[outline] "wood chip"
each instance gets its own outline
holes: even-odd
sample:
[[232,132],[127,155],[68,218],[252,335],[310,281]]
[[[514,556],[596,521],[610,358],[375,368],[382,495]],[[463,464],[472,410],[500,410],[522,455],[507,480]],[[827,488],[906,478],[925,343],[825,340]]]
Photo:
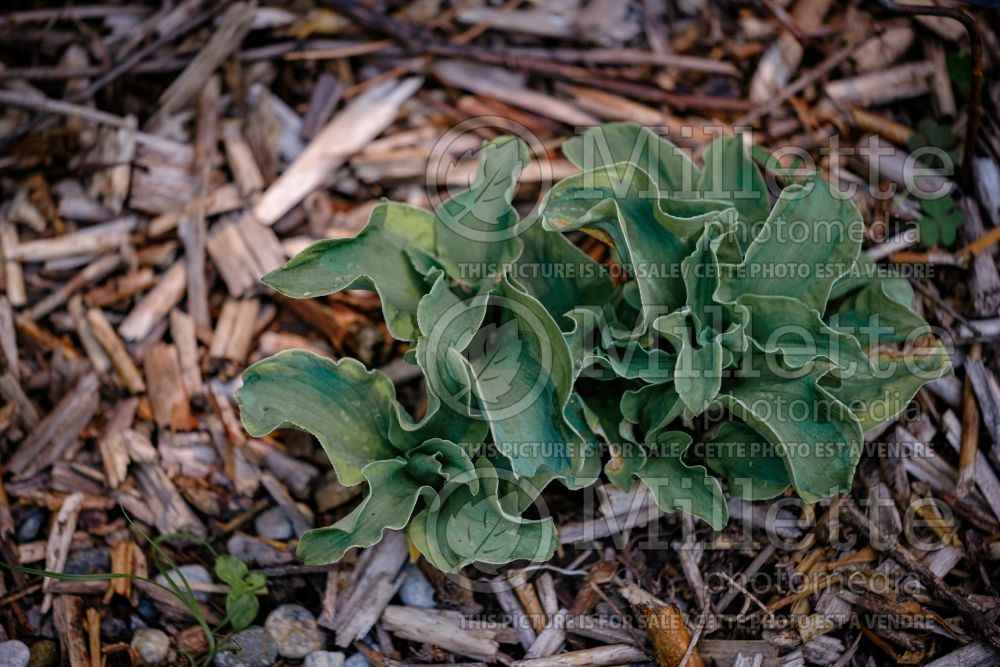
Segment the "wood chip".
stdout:
[[158,344],[151,349],[144,362],[144,371],[149,389],[149,397],[157,427],[179,431],[188,430],[197,425],[190,408],[190,400],[186,389],[176,345]]
[[[47,542],[45,569],[49,571],[61,573],[66,563],[76,527],[77,519],[83,503],[84,497],[82,493],[75,493],[66,497],[57,514]],[[47,593],[43,600],[41,608],[43,615],[50,609],[52,602],[52,595]],[[43,590],[47,591],[51,586],[52,579],[47,578],[43,583]]]
[[119,326],[119,333],[126,341],[137,341],[143,339],[162,321],[184,296],[186,284],[186,271],[182,260],[173,264],[162,276],[156,286],[140,300]]
[[76,385],[36,427],[29,436],[18,448],[7,464],[7,469],[15,474],[15,478],[22,479],[37,473],[62,458],[63,454],[77,441],[81,433],[96,413],[99,401],[99,383],[96,374],[88,373],[79,380]]
[[352,155],[359,152],[394,120],[401,105],[414,94],[421,84],[419,77],[401,81],[387,81],[369,88],[350,103],[310,142],[306,149],[264,193],[253,207],[253,216],[262,224],[271,225],[320,185]]
[[124,387],[132,393],[143,393],[146,388],[142,375],[132,359],[124,344],[115,332],[112,326],[100,309],[92,308],[87,313],[86,317],[91,331],[110,359]]

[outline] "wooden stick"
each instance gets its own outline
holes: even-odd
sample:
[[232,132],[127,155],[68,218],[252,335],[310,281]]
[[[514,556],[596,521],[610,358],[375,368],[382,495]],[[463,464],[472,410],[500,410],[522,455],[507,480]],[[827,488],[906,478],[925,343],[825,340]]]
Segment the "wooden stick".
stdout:
[[101,346],[105,350],[125,388],[132,393],[142,393],[147,389],[142,376],[121,339],[117,335],[101,310],[97,308],[91,308],[87,313],[86,318],[93,334]]
[[7,297],[13,306],[18,307],[26,304],[27,298],[22,268],[15,256],[19,244],[17,230],[13,223],[3,217],[0,217],[0,253],[3,259],[4,269],[4,283]]
[[550,656],[544,658],[521,660],[512,663],[512,667],[601,667],[647,661],[646,653],[633,645],[625,644],[615,644]]
[[88,286],[102,279],[117,269],[121,263],[121,255],[116,252],[112,254],[103,255],[89,264],[85,268],[47,296],[37,302],[29,309],[25,311],[28,318],[34,320],[39,320],[66,302],[69,297]]
[[87,643],[83,636],[83,599],[76,595],[67,595],[61,594],[56,596],[53,606],[53,621],[63,647],[67,654],[70,667],[89,667]]
[[160,281],[133,309],[119,326],[119,332],[125,340],[136,341],[145,338],[159,322],[163,320],[184,296],[186,285],[186,273],[183,261],[178,259],[163,275]]
[[187,430],[193,427],[196,422],[190,410],[189,398],[185,386],[178,354],[176,346],[161,343],[151,349],[144,362],[144,370],[149,389],[149,396],[156,422],[159,427],[174,430]]
[[[914,573],[932,596],[954,608],[970,625],[970,629],[974,629],[996,648],[1000,648],[1000,628],[984,614],[927,568],[904,546],[899,545],[887,551],[888,555],[900,565]],[[853,507],[845,505],[844,509],[849,519],[864,533],[866,538],[870,537],[870,526],[866,517]]]
[[204,392],[203,381],[199,364],[198,347],[194,318],[180,310],[175,308],[170,315],[170,325],[171,337],[178,351],[178,355],[185,387],[189,395],[193,398],[202,396]]
[[208,79],[230,54],[237,49],[252,26],[256,7],[255,2],[237,2],[228,6],[219,26],[211,34],[211,38],[182,72],[161,95],[156,106],[157,110],[148,123],[149,127],[155,128],[162,120],[179,109],[199,93]]
[[90,372],[80,380],[75,388],[63,397],[56,406],[37,426],[15,452],[7,464],[8,470],[14,473],[17,479],[26,478],[38,472],[60,459],[73,443],[77,442],[80,434],[97,411],[99,399],[99,383],[96,374]]
[[[963,394],[962,427],[959,463],[959,477],[955,489],[955,495],[961,498],[967,496],[976,480],[976,466],[978,455],[978,449],[980,417],[971,378],[967,376],[964,381]],[[981,343],[974,343],[969,352],[969,359],[977,360],[981,358]]]
[[85,625],[87,632],[89,648],[90,663],[90,667],[103,667],[103,658],[101,648],[101,614],[99,610],[93,607],[86,608],[86,618]]
[[786,100],[819,81],[824,76],[835,69],[839,64],[852,55],[859,39],[855,39],[829,56],[813,69],[802,76],[758,108],[745,114],[733,123],[734,126],[740,126],[749,125],[768,115],[781,106]]
[[[691,634],[679,610],[673,605],[656,605],[650,604],[642,607],[651,641],[653,645],[653,656],[659,665],[667,665],[671,667],[678,667],[689,649],[692,639]],[[703,667],[703,661],[696,650],[688,656],[687,664],[691,667]]]
[[420,78],[411,78],[401,82],[389,81],[371,88],[356,98],[329,123],[309,144],[306,149],[264,193],[252,209],[255,220],[271,226],[282,216],[319,185],[352,155],[359,152],[394,120],[402,103],[413,95],[422,83]]
[[[48,571],[61,573],[66,563],[84,497],[82,493],[73,493],[65,499],[57,514],[49,536],[46,548],[46,560],[45,567]],[[47,613],[51,606],[53,596],[47,592],[40,607],[43,614]],[[54,579],[46,578],[43,584],[43,591],[47,591]]]

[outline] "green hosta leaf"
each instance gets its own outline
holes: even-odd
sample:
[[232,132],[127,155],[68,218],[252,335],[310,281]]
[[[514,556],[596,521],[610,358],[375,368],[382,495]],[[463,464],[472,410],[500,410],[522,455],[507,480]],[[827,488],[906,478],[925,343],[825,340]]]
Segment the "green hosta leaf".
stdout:
[[616,331],[617,323],[608,320],[608,309],[586,308],[576,308],[567,315],[576,326],[564,336],[573,358],[575,378],[580,378],[609,380],[617,378],[634,379],[640,378],[648,382],[663,382],[673,378],[676,356],[660,349],[647,347],[631,332]]
[[647,440],[652,440],[672,423],[683,411],[684,406],[673,383],[648,384],[639,389],[626,391],[621,398],[621,409],[625,422],[640,427]]
[[406,526],[412,515],[421,492],[432,491],[431,487],[421,484],[406,473],[407,461],[401,458],[374,461],[365,467],[363,472],[368,486],[361,504],[352,512],[332,526],[310,530],[302,535],[297,546],[297,556],[307,564],[323,564],[337,561],[352,547],[367,547],[379,542],[386,529],[400,529]]
[[731,493],[747,500],[767,500],[781,495],[790,485],[785,465],[776,447],[747,425],[737,422],[728,422],[721,425],[714,438],[706,443],[706,461],[710,468],[726,478]]
[[441,271],[431,273],[428,277],[434,281],[430,292],[421,302],[418,309],[418,321],[422,335],[415,348],[416,361],[423,371],[428,387],[428,407],[423,420],[418,424],[412,424],[404,414],[400,416],[398,429],[394,427],[391,433],[393,442],[405,450],[430,438],[439,437],[456,442],[482,442],[488,432],[488,423],[476,414],[472,405],[473,385],[469,366],[460,353],[472,340],[481,326],[486,315],[489,297],[488,293],[469,296],[454,293],[449,278]]
[[334,362],[304,350],[288,350],[254,364],[243,373],[243,385],[235,394],[244,426],[253,437],[261,437],[278,428],[293,427],[310,432],[317,438],[335,467],[339,481],[348,486],[362,482],[363,468],[371,462],[392,459],[400,453],[389,441],[389,430],[395,408],[395,390],[390,380],[378,371],[368,372],[362,364],[350,358]]
[[630,163],[638,166],[651,176],[658,189],[666,193],[691,193],[701,177],[701,172],[691,161],[687,154],[671,142],[657,135],[649,129],[634,123],[622,122],[606,124],[588,130],[581,136],[573,137],[564,143],[562,149],[567,158],[580,169],[586,171],[618,163]]
[[500,451],[510,458],[515,474],[529,477],[544,471],[569,474],[577,472],[583,462],[567,452],[551,451],[534,452],[534,443],[579,445],[581,438],[565,420],[564,411],[572,391],[573,367],[569,351],[558,326],[540,302],[504,279],[498,286],[494,300],[502,319],[499,347],[507,359],[499,383],[495,375],[474,377],[483,415],[489,423],[494,442]]
[[[563,412],[570,396],[573,378],[573,362],[562,333],[552,317],[541,303],[505,278],[488,294],[462,300],[438,283],[426,301],[426,317],[421,303],[421,323],[427,334],[418,345],[417,356],[428,377],[429,386],[456,412],[487,423],[497,449],[510,457],[516,474],[530,477],[545,471],[571,475],[579,470],[581,462],[567,451],[580,443],[580,437],[566,421]],[[498,325],[482,324],[488,305],[500,319]],[[556,451],[562,446],[554,443],[566,444],[565,452]],[[544,449],[533,443],[548,443]]]
[[576,387],[579,393],[576,397],[585,408],[590,422],[590,430],[602,436],[607,442],[616,442],[622,438],[622,423],[624,419],[621,406],[622,398],[628,391],[642,385],[638,382],[622,379],[609,380],[611,381],[582,380],[577,383]]
[[263,277],[263,282],[285,295],[297,298],[321,296],[349,288],[375,289],[380,297],[387,326],[394,338],[414,341],[417,335],[416,314],[418,303],[429,289],[423,275],[435,266],[444,267],[453,278],[471,283],[479,281],[464,279],[467,272],[480,272],[516,259],[522,244],[516,236],[517,216],[510,204],[520,171],[528,159],[526,146],[519,139],[507,138],[488,143],[481,151],[477,173],[471,189],[443,202],[433,215],[424,210],[396,203],[382,203],[375,208],[367,226],[356,238],[318,241],[283,266]]
[[560,317],[581,306],[597,306],[610,302],[614,288],[609,276],[600,265],[562,235],[545,231],[540,224],[532,224],[521,237],[525,247],[514,266],[514,279],[544,305],[557,322],[561,322]]
[[582,455],[583,461],[578,471],[572,474],[560,478],[566,487],[572,489],[577,489],[589,486],[598,480],[601,469],[601,453],[598,433],[602,431],[601,417],[585,403],[579,394],[574,393],[571,397],[564,412],[566,420],[582,438]]
[[782,368],[775,358],[758,353],[748,356],[749,364],[742,370],[743,375],[726,384],[718,398],[721,404],[771,442],[779,445],[791,483],[806,502],[815,502],[822,498],[848,491],[861,452],[863,433],[857,417],[830,392],[819,384],[818,380],[825,371],[817,369],[805,375],[802,369],[793,372]]
[[[458,353],[470,344],[483,324],[489,303],[489,293],[482,293],[470,296],[456,294],[450,286],[450,281],[444,273],[432,274],[434,282],[430,292],[421,302],[418,311],[418,321],[423,338],[419,341],[416,354],[419,365],[423,368],[429,385],[437,396],[454,396],[458,392],[472,392],[466,365],[457,362]],[[462,410],[469,412],[467,399]]]
[[683,282],[677,279],[677,270],[708,222],[715,220],[725,220],[728,214],[717,210],[708,210],[692,217],[679,217],[662,210],[655,185],[647,174],[633,165],[618,163],[568,178],[556,185],[546,196],[542,205],[542,215],[546,228],[563,232],[582,229],[612,245],[620,254],[624,263],[633,271],[646,317],[651,319],[683,304],[685,297]]
[[437,394],[428,393],[427,406],[423,419],[415,423],[400,405],[396,404],[396,419],[390,423],[389,439],[398,449],[407,451],[430,439],[438,437],[455,442],[468,443],[482,443],[488,432],[488,424],[479,419],[470,418],[467,410],[459,412],[450,404],[441,401]]
[[912,305],[912,290],[904,280],[891,280],[872,283],[844,300],[837,311],[828,318],[831,328],[855,337],[863,349],[867,350],[888,343],[898,343],[914,339],[929,332],[931,327],[907,304],[907,294]]
[[675,386],[679,397],[691,414],[695,416],[701,414],[718,394],[722,384],[723,352],[720,337],[710,334],[694,345],[685,341],[680,350],[675,371]]
[[535,520],[524,519],[507,512],[498,493],[500,475],[487,460],[480,459],[476,468],[481,490],[475,494],[468,485],[468,479],[456,478],[451,481],[432,505],[418,514],[410,525],[409,534],[413,543],[431,564],[444,572],[457,572],[467,565],[477,562],[503,564],[514,560],[545,561],[551,557],[558,545],[556,530],[551,519]]
[[753,315],[751,322],[753,340],[766,352],[780,352],[785,363],[794,368],[800,368],[819,358],[824,358],[845,369],[869,367],[869,360],[855,337],[835,330],[825,324],[818,313],[796,299],[777,296],[744,295],[737,300],[738,304],[747,308]]
[[702,518],[718,531],[728,523],[728,510],[721,487],[716,479],[708,475],[704,466],[688,466],[680,459],[691,443],[691,436],[681,432],[665,432],[658,435],[655,442],[655,452],[648,453],[645,464],[635,474],[652,492],[658,506],[665,511],[681,510]]
[[665,309],[671,309],[683,304],[683,285],[668,275],[669,266],[677,266],[690,251],[690,245],[665,226],[658,223],[653,212],[654,204],[648,193],[651,183],[646,175],[624,163],[601,168],[563,181],[552,189],[542,204],[543,220],[549,229],[565,232],[582,229],[615,247],[625,264],[634,268],[643,307],[658,306]]
[[771,209],[766,181],[757,166],[750,157],[745,147],[742,135],[718,138],[708,146],[704,155],[704,167],[696,188],[706,198],[726,202],[735,207],[741,218],[747,223],[749,229],[756,230],[769,216]]
[[394,337],[401,340],[415,340],[417,332],[416,315],[418,302],[428,289],[425,279],[409,260],[412,249],[434,252],[434,216],[427,211],[402,204],[387,202],[375,207],[366,227],[355,238],[323,240],[314,243],[293,258],[284,266],[265,275],[261,281],[284,295],[296,298],[323,296],[349,288],[374,289],[379,294],[387,327]]
[[480,402],[488,409],[495,405],[502,405],[503,397],[509,393],[518,374],[522,357],[522,342],[519,329],[520,319],[514,318],[498,326],[491,324],[479,330],[468,349],[473,358],[473,372],[476,379],[474,391]]
[[629,491],[633,488],[637,478],[636,474],[645,466],[647,459],[645,450],[642,446],[635,443],[623,442],[612,442],[610,448],[610,457],[604,468],[605,474],[614,486],[623,491]]
[[866,432],[894,418],[907,406],[921,386],[946,375],[951,369],[948,355],[940,341],[919,345],[905,354],[881,354],[874,358],[872,368],[862,368],[856,373],[839,377],[831,375],[823,379],[823,385],[828,391],[850,407],[860,421],[862,429]]
[[472,493],[477,493],[480,487],[474,466],[467,452],[457,444],[439,439],[431,439],[397,459],[374,462],[365,467],[364,474],[368,484],[363,500],[355,510],[332,526],[307,531],[300,539],[297,550],[298,556],[307,563],[324,563],[338,561],[351,547],[368,547],[380,541],[385,530],[403,528],[408,524],[421,495],[431,500],[435,497],[434,490],[452,479],[461,479]]
[[467,443],[465,446],[439,438],[431,438],[421,445],[407,452],[407,474],[412,478],[431,486],[441,486],[441,477],[445,480],[472,477],[468,483],[473,492],[478,492],[479,485],[474,473],[474,464],[470,457],[478,447]]
[[727,328],[726,314],[716,295],[720,282],[720,269],[717,253],[726,236],[732,232],[717,220],[708,223],[693,253],[683,260],[681,270],[686,290],[686,303],[693,320],[694,330],[698,335],[704,328],[711,328],[719,332]]
[[434,212],[437,222],[433,253],[453,278],[473,285],[489,275],[474,275],[471,280],[459,264],[483,268],[482,274],[496,273],[496,267],[513,261],[520,253],[522,243],[517,237],[518,216],[511,205],[521,171],[530,158],[527,147],[521,139],[506,137],[485,144],[479,155],[476,175],[469,190],[443,202]]
[[[833,194],[827,185],[816,179],[804,185],[792,185],[785,189],[760,232],[749,247],[743,260],[729,280],[724,280],[720,290],[728,302],[744,294],[797,298],[809,307],[821,312],[825,309],[833,283],[853,266],[859,254],[863,227],[861,215],[850,200]],[[806,239],[800,243],[792,242],[797,238],[802,238]]]

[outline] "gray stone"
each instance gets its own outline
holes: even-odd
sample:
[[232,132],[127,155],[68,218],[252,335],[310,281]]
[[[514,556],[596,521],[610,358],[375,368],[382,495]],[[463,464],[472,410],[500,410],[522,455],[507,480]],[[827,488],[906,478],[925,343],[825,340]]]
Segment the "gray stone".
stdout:
[[[200,564],[186,564],[180,566],[175,570],[170,570],[165,573],[156,576],[155,581],[162,585],[168,585],[168,575],[170,581],[174,582],[181,592],[186,594],[187,590],[182,579],[177,573],[179,571],[188,584],[213,584],[213,579],[211,574],[205,567]],[[205,592],[194,592],[195,598],[201,601],[207,601],[209,598],[209,594]]]
[[313,652],[322,649],[324,644],[324,638],[312,613],[300,605],[286,604],[277,608],[269,614],[265,622],[265,627],[277,643],[280,655],[284,657],[300,659]]
[[290,563],[295,560],[294,552],[290,550],[280,550],[266,542],[242,533],[235,533],[227,542],[227,550],[229,554],[252,566],[271,567]]
[[291,522],[284,511],[281,507],[273,507],[259,514],[255,519],[254,523],[256,534],[261,537],[274,540],[286,540],[294,537],[294,530]]
[[63,570],[66,574],[91,574],[107,572],[110,568],[110,549],[103,547],[85,549],[77,549],[70,552]]
[[44,526],[49,513],[41,508],[36,508],[28,511],[27,515],[22,519],[18,525],[16,535],[16,541],[20,543],[32,541],[36,539]]
[[306,656],[302,667],[344,667],[345,661],[345,657],[342,652],[322,651],[316,651]]
[[20,641],[16,640],[11,640],[0,643],[0,665],[7,667],[27,667],[30,659],[30,650],[27,645]]
[[141,658],[143,664],[156,665],[166,660],[169,652],[170,642],[166,633],[157,629],[143,628],[136,631],[131,642],[131,647]]
[[400,598],[406,606],[410,606],[426,608],[435,608],[434,598],[435,590],[430,582],[417,566],[411,564],[407,570],[407,574],[399,590]]
[[361,653],[356,653],[348,658],[344,663],[344,667],[371,667],[370,661]]
[[278,658],[278,645],[268,631],[258,626],[252,626],[232,636],[229,641],[222,645],[214,658],[215,667],[271,667]]

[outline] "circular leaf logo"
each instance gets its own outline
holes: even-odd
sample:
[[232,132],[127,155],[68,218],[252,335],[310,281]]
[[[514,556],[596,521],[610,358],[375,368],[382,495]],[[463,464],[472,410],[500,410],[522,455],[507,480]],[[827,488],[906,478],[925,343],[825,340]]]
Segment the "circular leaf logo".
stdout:
[[[504,212],[518,187],[518,177],[537,183],[539,193],[547,192],[554,180],[553,167],[548,159],[544,143],[530,129],[515,121],[499,116],[480,116],[465,120],[446,131],[432,148],[425,171],[425,190],[440,222],[462,237],[480,243],[495,243],[512,239],[523,233],[537,218],[530,215],[519,221],[508,220]],[[515,169],[510,169],[511,161],[499,159],[474,161],[473,154],[482,150],[489,150],[491,146],[496,150],[517,152],[513,161]],[[524,143],[508,142],[499,147],[493,144],[483,147],[484,136],[514,136]],[[527,154],[520,154],[524,145],[528,148]],[[532,208],[540,202],[540,197]]]
[[443,402],[457,412],[475,419],[496,422],[516,417],[534,404],[550,384],[554,351],[541,318],[525,305],[509,298],[493,295],[488,298],[490,322],[480,327],[470,336],[468,330],[471,309],[481,309],[484,297],[479,296],[461,301],[446,310],[435,322],[425,341],[426,356],[424,363],[428,383]]
[[[456,584],[477,592],[495,591],[512,587],[511,579],[521,571],[499,572],[503,565],[518,560],[537,562],[548,560],[558,546],[557,532],[539,488],[532,479],[518,476],[507,470],[482,462],[475,469],[456,475],[439,491],[436,499],[417,519],[422,537],[421,547],[431,562],[452,573],[451,577]],[[477,579],[462,575],[458,571],[472,567],[481,576]],[[521,515],[528,512],[540,518],[528,519]]]

